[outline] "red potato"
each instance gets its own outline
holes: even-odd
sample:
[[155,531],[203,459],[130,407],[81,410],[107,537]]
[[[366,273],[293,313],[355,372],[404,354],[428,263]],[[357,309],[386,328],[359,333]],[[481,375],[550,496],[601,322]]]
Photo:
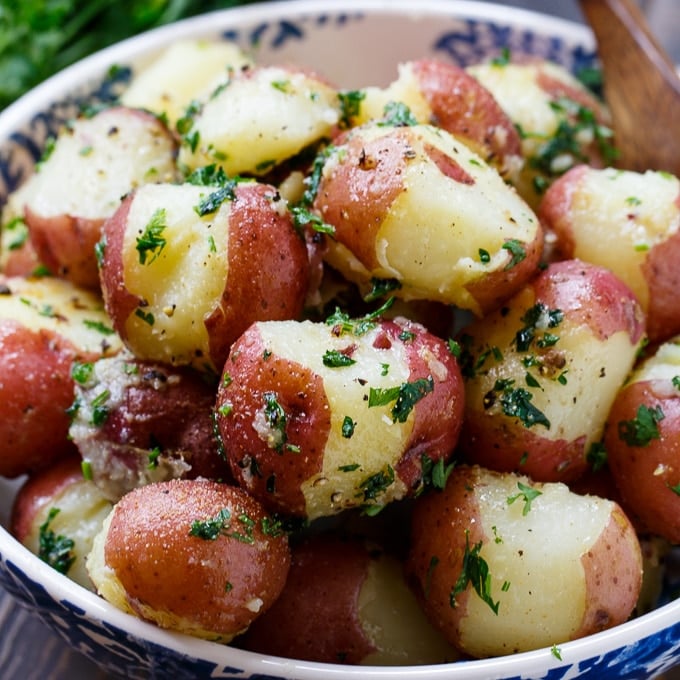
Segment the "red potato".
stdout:
[[13,504],[10,529],[15,538],[43,560],[85,588],[93,590],[93,586],[85,567],[85,559],[92,547],[93,542],[112,506],[93,483],[83,477],[80,458],[76,456],[70,456],[30,476],[18,491]]
[[[297,318],[301,313],[307,291],[309,268],[306,245],[296,232],[290,215],[275,188],[255,182],[238,182],[232,187],[158,184],[144,186],[128,196],[115,214],[104,226],[105,245],[101,270],[102,288],[107,308],[116,329],[129,349],[140,358],[175,364],[188,364],[200,370],[220,373],[231,344],[255,320]],[[219,197],[199,215],[196,208],[213,197]]]
[[172,480],[148,485],[134,490],[122,498],[114,507],[96,538],[87,562],[88,571],[100,595],[119,608],[166,628],[218,642],[228,642],[271,606],[283,589],[290,565],[290,553],[287,537],[254,499],[241,489],[208,480]]
[[171,133],[160,120],[148,112],[120,107],[114,107],[100,112],[91,117],[80,117],[59,134],[48,157],[42,161],[26,185],[24,213],[32,244],[39,258],[52,273],[81,286],[97,290],[100,286],[94,247],[101,238],[102,223],[118,209],[122,195],[147,182],[171,181],[177,177],[175,163],[176,143]]
[[70,372],[74,360],[88,361],[119,351],[121,344],[111,328],[110,321],[103,311],[101,300],[93,294],[58,279],[26,279],[18,277],[0,277],[0,402],[3,406],[0,421],[0,475],[14,477],[45,467],[74,450],[74,445],[68,438],[69,417],[66,412],[73,402],[73,383]]
[[186,367],[173,367],[153,362],[137,360],[126,352],[114,357],[101,359],[93,363],[79,364],[73,374],[75,385],[75,402],[69,436],[76,446],[93,481],[107,498],[114,502],[136,487],[173,478],[190,478],[203,477],[227,481],[231,479],[229,468],[220,452],[213,419],[215,389],[198,373]]
[[609,414],[604,441],[612,474],[626,506],[646,530],[663,537],[675,544],[680,543],[680,439],[678,435],[680,422],[680,337],[660,345],[655,354],[638,367],[616,397]]
[[433,59],[421,59],[400,64],[398,78],[385,88],[366,88],[360,108],[360,112],[355,124],[364,123],[371,119],[382,119],[386,107],[397,101],[405,103],[419,122],[435,125],[451,133],[469,146],[488,163],[493,166],[506,178],[516,178],[523,163],[520,137],[512,121],[496,101],[490,92],[462,68],[453,64]]
[[573,481],[587,471],[590,446],[600,441],[609,409],[634,362],[644,337],[644,319],[639,304],[630,290],[608,270],[576,259],[552,264],[540,273],[502,308],[464,328],[458,339],[463,348],[463,373],[466,379],[466,409],[459,449],[469,461],[500,471],[519,471],[541,481]]
[[452,662],[460,656],[430,624],[405,581],[401,562],[376,546],[355,538],[347,538],[333,534],[320,534],[293,546],[290,572],[284,590],[273,606],[253,623],[238,644],[242,647],[259,653],[311,661],[357,665],[412,665]]
[[2,208],[2,218],[0,224],[0,271],[6,276],[30,276],[41,268],[41,264],[35,251],[30,241],[29,231],[24,219],[24,202],[27,191],[25,184],[8,196],[6,204]]
[[573,75],[565,67],[548,61],[534,59],[523,63],[500,60],[472,65],[467,69],[493,96],[520,132],[522,154],[525,160],[519,179],[514,183],[519,192],[532,207],[537,207],[546,188],[558,177],[575,165],[586,163],[594,167],[608,166],[615,157],[612,136],[610,114],[605,105]]
[[461,651],[476,657],[497,656],[556,645],[610,628],[626,621],[633,612],[641,587],[642,569],[641,552],[634,528],[616,503],[596,497],[573,494],[561,483],[532,483],[527,477],[490,471],[477,467],[459,466],[452,472],[444,491],[427,494],[416,500],[412,523],[412,541],[406,568],[423,606],[433,624]]
[[542,231],[537,218],[526,204],[498,173],[449,133],[428,125],[369,124],[352,130],[329,150],[320,180],[314,206],[325,221],[334,227],[335,234],[328,244],[327,261],[347,278],[365,288],[370,287],[372,279],[387,279],[396,281],[395,294],[406,299],[425,299],[451,304],[478,314],[487,312],[520,288],[535,270],[542,251]]
[[315,73],[291,67],[275,66],[261,66],[237,72],[210,96],[189,109],[184,119],[179,121],[178,126],[182,139],[178,161],[191,170],[216,163],[230,176],[247,175],[262,176],[278,165],[313,145],[331,136],[340,119],[340,102],[337,91]]
[[346,316],[334,322],[265,322],[253,324],[233,346],[225,366],[216,404],[217,423],[235,479],[269,508],[287,514],[313,519],[357,507],[376,510],[392,501],[417,493],[427,483],[424,456],[434,464],[444,464],[454,449],[460,428],[462,409],[462,382],[457,364],[444,343],[417,324],[402,319],[383,321],[350,320]]
[[539,216],[554,243],[553,247],[561,258],[579,258],[608,268],[628,284],[636,295],[646,313],[649,341],[663,341],[680,332],[680,310],[677,304],[677,291],[680,284],[680,180],[669,173],[649,171],[645,173],[610,169],[598,170],[581,164],[571,170],[554,183],[546,193],[540,205]]

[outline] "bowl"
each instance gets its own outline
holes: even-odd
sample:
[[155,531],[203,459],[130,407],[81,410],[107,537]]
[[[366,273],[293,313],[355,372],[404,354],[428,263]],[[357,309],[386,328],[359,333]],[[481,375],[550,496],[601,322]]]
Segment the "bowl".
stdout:
[[[504,48],[551,59],[574,71],[596,65],[594,42],[589,32],[580,25],[521,10],[486,3],[446,0],[296,0],[286,2],[264,3],[203,15],[152,31],[106,49],[59,73],[6,109],[0,116],[0,204],[27,177],[47,138],[85,102],[111,102],[126,83],[132,72],[164,47],[183,37],[230,38],[246,49],[254,49],[259,63],[294,62],[316,68],[339,86],[355,88],[390,83],[400,61],[431,56],[467,65],[501,53]],[[269,657],[169,632],[125,614],[55,571],[18,543],[6,530],[13,498],[22,480],[0,480],[0,584],[58,633],[67,643],[106,670],[124,673],[127,678],[238,678],[320,680],[342,677],[369,680],[408,680],[516,678],[649,678],[672,667],[680,656],[680,600],[666,602],[653,611],[605,632],[560,645],[560,655],[548,648],[499,658],[410,667],[357,667],[315,663]]]

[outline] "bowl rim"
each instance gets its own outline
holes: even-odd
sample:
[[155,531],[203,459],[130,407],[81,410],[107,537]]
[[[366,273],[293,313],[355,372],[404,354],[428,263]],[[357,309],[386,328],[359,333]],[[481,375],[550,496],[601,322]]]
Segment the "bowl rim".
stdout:
[[[40,583],[55,600],[77,603],[88,618],[98,623],[107,622],[123,631],[158,645],[176,650],[179,646],[183,654],[220,663],[237,664],[251,672],[282,674],[304,680],[316,680],[320,675],[364,678],[368,674],[377,679],[426,680],[459,672],[467,678],[489,678],[499,674],[521,674],[536,664],[545,670],[567,666],[632,644],[680,621],[680,598],[611,629],[559,645],[561,660],[546,648],[496,658],[459,661],[447,664],[412,666],[350,666],[266,656],[168,631],[121,611],[44,563],[14,538],[4,527],[0,524],[0,561],[10,562]],[[322,14],[334,15],[350,13],[461,17],[493,22],[529,30],[553,31],[565,41],[593,49],[594,40],[588,28],[573,21],[545,15],[529,10],[472,0],[378,0],[288,0],[284,2],[271,1],[210,12],[151,30],[103,49],[55,74],[0,112],[0,148],[7,143],[9,136],[28,122],[35,111],[42,111],[55,100],[55,91],[65,95],[105,73],[112,64],[135,62],[174,40],[188,37],[215,34],[226,28],[249,25],[258,20],[274,21],[285,18]],[[7,481],[0,479],[0,489]]]

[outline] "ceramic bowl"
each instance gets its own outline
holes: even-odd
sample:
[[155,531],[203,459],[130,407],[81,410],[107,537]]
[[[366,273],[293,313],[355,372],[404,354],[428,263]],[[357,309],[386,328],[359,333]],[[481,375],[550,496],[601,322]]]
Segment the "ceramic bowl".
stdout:
[[[295,62],[313,67],[343,88],[388,84],[394,77],[397,62],[429,55],[465,65],[502,53],[503,48],[550,58],[574,71],[595,64],[594,42],[586,28],[568,22],[494,4],[446,0],[294,0],[287,2],[257,4],[198,17],[161,28],[102,51],[53,77],[0,114],[0,201],[25,178],[41,152],[45,140],[86,101],[111,101],[133,71],[160,49],[183,37],[202,37],[233,39],[245,49],[254,49],[258,62]],[[105,669],[124,673],[127,678],[236,678],[326,680],[340,677],[367,680],[458,680],[528,678],[649,678],[671,667],[680,655],[680,600],[660,605],[656,610],[606,632],[560,645],[560,660],[548,648],[501,658],[412,667],[351,667],[268,657],[167,632],[119,611],[41,562],[0,527],[0,583],[75,648]],[[21,480],[0,480],[0,524],[7,526],[12,500]],[[120,66],[111,77],[110,65]]]

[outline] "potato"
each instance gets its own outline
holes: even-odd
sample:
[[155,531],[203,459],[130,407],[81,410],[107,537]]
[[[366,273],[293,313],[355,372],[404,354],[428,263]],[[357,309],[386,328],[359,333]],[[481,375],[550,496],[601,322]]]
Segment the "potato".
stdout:
[[217,423],[234,478],[268,508],[287,514],[313,519],[357,507],[373,513],[390,502],[421,491],[431,466],[445,464],[458,439],[463,406],[460,370],[443,341],[428,333],[422,326],[400,318],[394,321],[352,320],[341,314],[323,323],[286,321],[254,323],[232,347],[217,394],[216,413]]
[[141,187],[126,198],[117,212],[104,226],[105,245],[101,269],[102,287],[107,309],[119,334],[130,350],[140,358],[180,365],[186,364],[218,374],[221,370],[231,343],[255,320],[297,318],[301,313],[307,289],[309,263],[305,244],[295,231],[291,217],[275,188],[255,182],[239,182],[218,186],[156,184]]
[[121,344],[110,325],[110,321],[102,309],[102,302],[97,296],[58,279],[30,279],[0,276],[0,404],[0,475],[14,477],[44,467],[75,449],[67,438],[69,418],[66,412],[73,402],[73,382],[69,374],[74,360],[87,361],[119,351]]
[[244,174],[263,175],[277,165],[325,138],[330,137],[340,118],[340,104],[337,91],[314,73],[281,66],[262,66],[237,73],[207,101],[199,103],[188,112],[186,117],[178,122],[178,129],[183,136],[179,157],[180,164],[190,170],[216,163],[231,177]]
[[554,246],[560,257],[567,258],[577,257],[608,268],[626,282],[636,295],[646,313],[649,341],[663,341],[680,332],[680,311],[676,301],[680,278],[680,180],[669,173],[649,171],[645,173],[617,170],[611,168],[600,170],[581,165],[571,170],[554,183],[546,193],[540,205],[539,216],[554,242]]
[[626,621],[633,612],[642,583],[641,552],[634,528],[616,503],[596,497],[573,494],[561,483],[532,483],[529,478],[511,473],[497,473],[478,467],[460,466],[453,471],[444,491],[428,493],[415,501],[412,525],[412,543],[406,567],[424,609],[435,626],[463,652],[478,657],[502,655],[560,644],[610,628]]
[[30,276],[43,268],[31,243],[28,228],[24,219],[24,205],[28,192],[26,183],[10,194],[6,203],[2,208],[2,213],[0,225],[0,272],[7,276]]
[[15,538],[44,561],[85,588],[94,589],[85,566],[85,559],[92,547],[94,537],[101,529],[104,520],[112,506],[91,481],[83,478],[79,456],[70,456],[29,477],[19,490],[13,503],[10,529]]
[[506,178],[516,178],[522,166],[521,144],[519,135],[508,115],[504,112],[488,90],[462,68],[453,64],[433,59],[421,59],[399,64],[397,79],[384,88],[370,87],[361,92],[359,116],[352,122],[359,124],[383,117],[386,109],[396,102],[405,103],[418,122],[432,124],[451,133],[469,146],[488,163],[493,166]]
[[75,399],[69,436],[76,445],[91,478],[105,496],[114,502],[134,488],[151,482],[179,478],[207,477],[225,481],[230,479],[229,468],[220,453],[214,428],[213,411],[216,390],[199,373],[185,367],[173,367],[153,362],[137,360],[126,352],[113,357],[104,358],[92,363],[78,364],[72,372],[75,383]]
[[219,642],[228,642],[271,606],[283,589],[290,565],[290,553],[287,536],[251,497],[241,489],[208,480],[173,480],[151,484],[134,490],[119,501],[108,516],[87,560],[88,571],[100,595],[116,606],[162,627]]
[[617,486],[626,505],[647,530],[665,538],[675,544],[680,543],[680,411],[680,337],[676,337],[658,347],[654,354],[638,367],[617,395],[609,413],[604,441],[610,467]]
[[558,177],[575,165],[586,163],[594,167],[604,167],[615,158],[609,112],[602,102],[563,66],[544,60],[537,60],[521,63],[500,59],[493,62],[472,65],[466,69],[489,91],[518,128],[520,134],[522,154],[525,160],[519,180],[515,184],[522,195],[532,207],[536,208],[546,188]]
[[193,100],[201,101],[207,99],[217,86],[226,82],[232,73],[253,65],[252,61],[233,42],[186,39],[180,39],[168,47],[135,74],[129,86],[121,96],[120,101],[124,106],[145,109],[166,117],[170,128],[174,129],[177,122],[184,114]]
[[250,626],[239,646],[260,653],[311,661],[359,665],[412,665],[452,661],[458,658],[458,654],[429,623],[405,581],[401,562],[377,546],[356,538],[333,534],[316,535],[293,547],[290,572],[284,590],[274,605]]
[[592,445],[600,441],[609,409],[633,364],[644,337],[644,319],[638,302],[626,285],[606,269],[576,259],[551,264],[500,309],[464,328],[458,338],[463,349],[462,368],[465,379],[466,407],[459,451],[470,461],[500,471],[519,471],[541,481],[573,481],[588,468],[587,456]]
[[170,181],[176,177],[175,158],[175,142],[169,130],[156,117],[143,111],[114,106],[89,117],[78,118],[59,134],[50,153],[39,165],[36,172],[28,181],[24,211],[32,244],[39,258],[51,272],[84,287],[98,289],[99,279],[94,249],[101,236],[102,223],[118,208],[122,196],[136,187],[150,181]]
[[451,304],[478,314],[489,311],[522,286],[535,269],[541,253],[542,231],[536,216],[511,187],[507,186],[498,173],[449,133],[428,125],[369,124],[351,131],[328,150],[314,205],[323,219],[335,228],[334,238],[330,241],[326,260],[352,282],[370,288],[372,279],[386,279],[394,282],[394,294],[409,299],[426,299]]

